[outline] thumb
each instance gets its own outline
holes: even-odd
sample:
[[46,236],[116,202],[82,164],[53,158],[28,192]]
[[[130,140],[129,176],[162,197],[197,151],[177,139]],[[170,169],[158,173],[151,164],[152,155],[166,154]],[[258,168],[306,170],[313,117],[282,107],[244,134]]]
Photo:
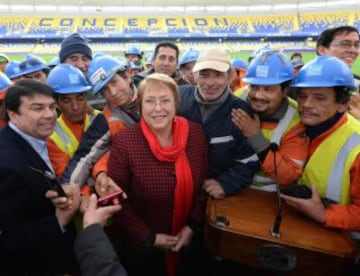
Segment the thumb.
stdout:
[[319,198],[320,196],[318,191],[316,187],[316,186],[313,185],[312,188],[312,198]]
[[90,198],[89,196],[88,209],[91,210],[95,210],[97,207],[97,198],[96,194],[91,194]]
[[101,181],[100,186],[101,192],[106,192],[108,184],[108,179],[106,178],[105,180]]

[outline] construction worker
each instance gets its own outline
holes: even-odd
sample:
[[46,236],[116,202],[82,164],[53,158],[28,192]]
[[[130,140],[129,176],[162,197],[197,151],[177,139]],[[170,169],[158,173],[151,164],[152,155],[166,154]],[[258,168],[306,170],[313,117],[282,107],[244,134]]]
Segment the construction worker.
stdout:
[[233,94],[238,97],[245,86],[246,88],[246,84],[243,80],[244,77],[247,71],[247,69],[248,65],[246,61],[240,58],[234,58],[231,62],[231,68],[232,72],[231,79],[229,84]]
[[192,70],[198,57],[200,53],[200,51],[195,49],[190,48],[189,50],[185,51],[179,61],[179,69],[183,79],[189,84],[194,85],[196,85],[194,74]]
[[193,69],[197,82],[197,86],[180,86],[180,91],[181,101],[177,114],[202,125],[208,141],[209,176],[204,182],[203,188],[207,194],[214,198],[218,199],[240,193],[243,189],[249,186],[254,174],[259,168],[259,164],[257,156],[248,143],[246,138],[231,121],[231,110],[235,108],[240,108],[250,112],[250,108],[247,103],[233,95],[229,87],[231,59],[227,53],[217,48],[213,48],[201,52],[197,60]]
[[5,97],[6,91],[9,86],[11,86],[12,82],[5,74],[0,72],[0,129],[6,125],[7,123],[7,121],[5,119],[5,111],[4,104],[3,102]]
[[126,59],[129,66],[133,61],[138,60],[141,64],[143,53],[138,47],[134,46],[130,46],[124,53]]
[[59,57],[60,63],[67,63],[72,65],[80,69],[83,73],[86,78],[88,72],[89,64],[92,59],[92,50],[89,45],[88,40],[83,36],[77,33],[73,33],[63,39],[59,53]]
[[239,108],[232,111],[233,121],[239,128],[257,154],[261,164],[261,170],[254,177],[251,187],[254,188],[269,191],[276,191],[276,183],[283,185],[287,185],[295,182],[300,176],[307,157],[308,145],[308,140],[305,136],[305,128],[300,122],[300,117],[297,111],[297,104],[287,96],[291,84],[294,76],[291,61],[285,54],[279,51],[272,50],[270,51],[265,51],[256,57],[252,62],[249,67],[246,75],[244,81],[249,84],[249,91],[241,96],[251,105],[254,114],[248,114]]
[[29,79],[33,79],[42,82],[42,83],[46,83],[47,76],[49,72],[49,68],[46,62],[41,58],[35,55],[30,54],[25,57],[23,61],[21,61],[19,65],[20,73],[19,77]]
[[61,177],[64,172],[67,165],[83,138],[84,134],[99,111],[93,110],[93,114],[88,114],[87,109],[86,93],[91,87],[80,70],[69,64],[60,64],[51,71],[48,77],[47,84],[52,87],[55,93],[55,99],[61,114],[58,119],[54,131],[47,142],[50,159],[57,177]]
[[[116,134],[123,129],[132,125],[139,120],[140,116],[137,103],[137,92],[136,88],[132,83],[131,78],[127,69],[122,62],[110,56],[106,55],[91,61],[88,73],[88,78],[92,85],[94,94],[101,93],[107,102],[102,114],[98,115],[86,133],[77,151],[71,160],[60,182],[68,182],[72,180],[80,185],[84,185],[89,176],[89,172],[93,169],[94,164],[109,150],[112,138]],[[103,157],[98,170],[94,171],[93,175],[99,186],[107,186],[108,181],[107,174],[107,157]],[[105,192],[98,191],[99,195]]]
[[21,71],[19,66],[20,64],[20,62],[16,61],[11,61],[6,65],[5,70],[5,74],[13,81],[17,81],[15,80],[21,79]]
[[310,199],[305,199],[281,195],[286,202],[325,227],[344,229],[350,231],[354,231],[353,236],[360,240],[360,123],[346,112],[351,95],[351,90],[356,88],[353,75],[348,65],[339,59],[328,56],[320,56],[303,66],[293,84],[298,90],[298,107],[301,119],[306,128],[306,133],[310,140],[309,158],[305,166],[304,171],[298,183],[306,185],[312,189],[312,195]]

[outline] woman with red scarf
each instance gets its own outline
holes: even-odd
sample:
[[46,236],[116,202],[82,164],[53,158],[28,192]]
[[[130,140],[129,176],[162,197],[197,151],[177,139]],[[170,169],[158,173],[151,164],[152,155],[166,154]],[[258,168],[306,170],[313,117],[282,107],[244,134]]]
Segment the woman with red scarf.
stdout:
[[128,196],[128,200],[123,203],[123,209],[114,218],[121,231],[123,241],[120,246],[121,258],[129,275],[181,275],[177,272],[180,267],[184,275],[190,275],[183,258],[191,251],[191,243],[201,226],[203,220],[205,204],[205,195],[201,188],[207,172],[207,145],[204,134],[200,125],[188,121],[182,117],[175,116],[179,101],[179,94],[176,83],[169,76],[154,73],[142,81],[138,89],[142,117],[139,123],[120,132],[113,142],[108,167],[108,175],[124,189]]

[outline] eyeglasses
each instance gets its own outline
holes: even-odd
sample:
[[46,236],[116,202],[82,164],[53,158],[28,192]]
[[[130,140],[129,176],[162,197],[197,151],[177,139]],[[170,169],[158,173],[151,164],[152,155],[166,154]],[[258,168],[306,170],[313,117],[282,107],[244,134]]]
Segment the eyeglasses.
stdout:
[[169,105],[173,101],[169,98],[157,99],[150,98],[148,99],[144,99],[144,105],[146,105],[154,108],[155,107],[159,104],[162,107]]
[[344,49],[351,49],[352,46],[354,46],[356,50],[359,50],[360,48],[360,41],[353,42],[349,40],[345,40],[341,41],[333,42],[329,45],[337,47],[336,46],[340,47]]

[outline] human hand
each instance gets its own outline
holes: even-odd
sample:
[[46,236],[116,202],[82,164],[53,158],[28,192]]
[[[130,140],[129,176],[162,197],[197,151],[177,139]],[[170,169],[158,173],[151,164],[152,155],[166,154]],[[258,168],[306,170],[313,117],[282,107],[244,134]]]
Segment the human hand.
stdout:
[[293,207],[297,209],[314,220],[322,224],[326,223],[325,208],[322,202],[319,194],[315,186],[312,186],[312,197],[309,199],[305,199],[294,197],[289,196],[282,194],[280,195],[282,199],[284,199],[286,203]]
[[[102,197],[103,196],[113,193],[120,190],[121,189],[111,178],[107,176],[106,172],[102,172],[97,175],[95,183],[95,189],[98,195]],[[125,192],[123,195],[124,195],[126,199],[126,196]]]
[[259,117],[255,112],[251,117],[247,112],[239,108],[236,109],[233,109],[231,113],[232,117],[232,121],[239,129],[243,134],[246,138],[253,136],[259,131],[260,131],[260,125],[261,125]]
[[203,181],[205,182],[204,183],[202,187],[206,192],[208,194],[214,198],[218,199],[223,198],[224,198],[225,194],[224,190],[220,183],[217,180],[213,179],[207,179]]
[[80,190],[78,185],[74,183],[62,185],[62,187],[67,197],[59,197],[57,192],[53,190],[48,190],[45,196],[51,200],[55,206],[56,210],[55,211],[55,216],[57,217],[58,221],[61,226],[66,227],[72,219],[75,214],[79,208],[80,202]]
[[167,251],[175,247],[179,240],[179,237],[166,234],[158,233],[160,234],[156,234],[155,242],[154,243],[154,247],[156,247],[165,251]]
[[350,114],[354,116],[356,119],[360,120],[360,93],[355,93],[357,94],[352,95],[351,99],[349,103],[349,110]]
[[188,226],[184,226],[179,232],[177,235],[177,236],[179,239],[175,246],[171,248],[171,251],[177,252],[179,251],[185,246],[189,244],[190,244],[193,234],[193,230]]
[[100,224],[103,228],[107,221],[112,215],[120,210],[122,206],[119,204],[111,205],[103,207],[97,207],[97,198],[95,194],[92,194],[88,199],[88,205],[84,213],[83,220],[83,227],[85,228],[93,224]]

